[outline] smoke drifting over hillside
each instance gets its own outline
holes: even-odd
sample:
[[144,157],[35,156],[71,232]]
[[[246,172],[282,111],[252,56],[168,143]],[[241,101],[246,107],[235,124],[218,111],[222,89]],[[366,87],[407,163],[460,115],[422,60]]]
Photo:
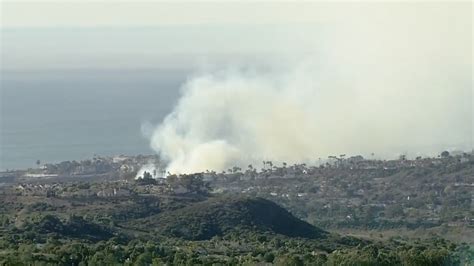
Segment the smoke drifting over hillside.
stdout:
[[[151,147],[169,161],[168,170],[173,173],[185,173],[209,170],[224,170],[233,165],[261,164],[262,159],[283,162],[314,162],[321,158],[342,153],[367,155],[374,153],[379,157],[393,157],[405,152],[408,156],[437,154],[444,149],[472,149],[472,93],[470,24],[467,17],[446,23],[447,14],[432,12],[431,17],[422,19],[415,11],[395,20],[380,16],[370,23],[354,19],[349,27],[321,28],[315,34],[317,41],[303,39],[290,49],[284,60],[268,60],[270,66],[252,67],[247,64],[197,72],[182,88],[182,95],[173,111],[151,134]],[[309,57],[305,52],[309,47],[316,47]]]

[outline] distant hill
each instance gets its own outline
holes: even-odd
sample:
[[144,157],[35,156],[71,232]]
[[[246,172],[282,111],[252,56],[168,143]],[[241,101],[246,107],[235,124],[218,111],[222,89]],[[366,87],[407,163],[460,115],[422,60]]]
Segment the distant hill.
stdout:
[[144,219],[140,227],[150,230],[152,228],[160,234],[192,240],[203,240],[212,238],[213,236],[222,235],[232,231],[241,230],[246,230],[262,232],[271,232],[292,237],[317,238],[323,237],[329,233],[313,226],[295,217],[283,208],[271,201],[262,198],[258,198],[239,197],[235,198],[225,197],[212,198],[203,202],[196,203],[177,210],[165,212],[161,214]]

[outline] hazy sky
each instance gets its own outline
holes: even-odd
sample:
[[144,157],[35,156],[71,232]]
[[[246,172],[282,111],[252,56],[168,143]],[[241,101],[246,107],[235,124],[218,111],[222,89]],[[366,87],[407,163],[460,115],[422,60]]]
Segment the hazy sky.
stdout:
[[369,52],[376,46],[384,45],[389,49],[404,49],[420,52],[432,52],[446,54],[470,60],[472,6],[470,2],[450,3],[392,3],[388,2],[306,3],[175,3],[89,2],[43,2],[13,2],[3,1],[1,25],[2,37],[2,69],[32,69],[100,67],[168,67],[172,68],[191,67],[204,64],[209,61],[214,63],[228,60],[261,62],[265,61],[298,60],[308,54],[324,54],[327,47],[344,42],[354,43],[358,51]]
[[[388,3],[383,4],[365,3],[338,3],[334,4],[322,3],[251,3],[243,1],[235,3],[197,3],[178,1],[170,3],[160,2],[143,2],[139,3],[108,1],[82,2],[78,1],[50,2],[13,2],[3,1],[3,27],[86,27],[109,26],[148,26],[212,24],[244,24],[303,23],[344,19],[349,14],[365,9],[365,14],[370,15],[370,11],[387,9],[383,6],[392,6],[396,10],[408,4],[395,5]],[[413,11],[422,6],[418,4]],[[457,5],[449,5],[448,8],[454,7]]]
[[[183,97],[165,126],[171,130],[155,138],[159,152],[165,146],[171,161],[176,161],[174,150],[187,150],[182,159],[193,166],[193,154],[200,154],[203,147],[208,150],[215,144],[223,151],[231,150],[260,157],[279,156],[284,159],[289,156],[296,160],[319,154],[338,152],[392,154],[403,152],[434,154],[443,149],[473,149],[473,124],[472,20],[472,1],[456,2],[374,2],[252,3],[246,2],[212,3],[90,2],[3,2],[1,21],[1,70],[41,71],[61,76],[63,70],[86,69],[93,74],[95,69],[189,69],[188,83],[182,89]],[[225,134],[229,116],[236,121],[248,121],[247,135],[239,134],[243,124],[236,123],[232,134]],[[259,139],[262,135],[264,147],[248,148],[249,142],[242,143],[237,140]],[[266,147],[281,147],[272,143],[287,143],[289,149],[269,152]],[[196,135],[181,135],[183,127]],[[301,154],[304,149],[288,150],[299,146],[312,148]],[[203,123],[195,124],[197,114],[202,115]],[[250,105],[256,108],[249,116],[246,112]],[[263,125],[265,130],[257,130],[253,125]],[[210,128],[218,131],[206,136]],[[303,115],[289,117],[290,113]],[[200,91],[196,95],[190,88]],[[220,103],[216,98],[228,100]],[[292,125],[288,135],[288,122]],[[234,98],[243,100],[237,104]]]

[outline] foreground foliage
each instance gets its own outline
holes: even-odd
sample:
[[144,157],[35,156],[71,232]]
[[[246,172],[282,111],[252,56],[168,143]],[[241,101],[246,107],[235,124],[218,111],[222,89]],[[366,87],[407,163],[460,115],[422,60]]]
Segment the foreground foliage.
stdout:
[[[456,245],[441,239],[414,241],[398,238],[383,242],[359,239],[326,232],[296,218],[288,212],[274,203],[260,198],[240,198],[218,197],[197,201],[180,199],[170,200],[161,206],[159,214],[143,218],[136,218],[136,213],[127,218],[122,215],[105,219],[91,210],[82,215],[74,214],[65,217],[54,211],[45,211],[44,206],[34,206],[33,210],[39,209],[43,211],[31,211],[21,222],[10,220],[3,215],[0,239],[0,265],[202,265],[351,265],[463,265],[474,261],[474,250],[466,245]],[[188,203],[181,205],[177,204],[184,201]]]
[[[165,182],[148,178],[136,181],[60,183],[46,184],[25,184],[10,188],[0,189],[0,265],[257,265],[470,265],[474,260],[474,248],[466,244],[455,244],[434,236],[429,239],[411,239],[400,237],[382,240],[343,236],[332,226],[325,226],[321,222],[313,223],[324,226],[324,230],[295,217],[294,213],[304,216],[300,209],[311,210],[312,215],[320,215],[332,224],[336,224],[335,217],[324,212],[334,207],[332,203],[321,209],[308,207],[313,201],[305,201],[306,192],[297,191],[296,197],[285,196],[285,200],[262,193],[267,186],[249,186],[259,193],[247,190],[243,193],[228,192],[213,194],[209,185],[200,174],[177,177],[172,175]],[[373,219],[373,208],[346,216],[352,223],[356,222],[368,226],[375,223],[380,226],[381,220]],[[260,179],[253,182],[271,182],[274,186],[277,179]],[[390,215],[396,216],[404,210],[390,209]],[[289,185],[286,180],[288,189],[294,188],[301,189],[296,185]],[[241,187],[230,185],[240,191]],[[278,204],[268,199],[275,198]],[[290,212],[279,205],[288,207]]]

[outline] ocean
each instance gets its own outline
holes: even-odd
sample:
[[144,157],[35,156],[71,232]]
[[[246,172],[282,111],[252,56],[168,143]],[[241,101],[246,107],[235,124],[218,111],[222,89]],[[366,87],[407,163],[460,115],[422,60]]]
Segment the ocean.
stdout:
[[179,96],[179,89],[189,73],[185,70],[141,69],[131,70],[52,70],[30,71],[2,71],[0,91],[1,102],[0,125],[0,170],[36,167],[36,161],[40,160],[42,164],[70,160],[78,160],[90,158],[94,156],[150,154],[154,152],[149,147],[149,140],[141,135],[141,124],[146,121],[157,124],[171,111]]

